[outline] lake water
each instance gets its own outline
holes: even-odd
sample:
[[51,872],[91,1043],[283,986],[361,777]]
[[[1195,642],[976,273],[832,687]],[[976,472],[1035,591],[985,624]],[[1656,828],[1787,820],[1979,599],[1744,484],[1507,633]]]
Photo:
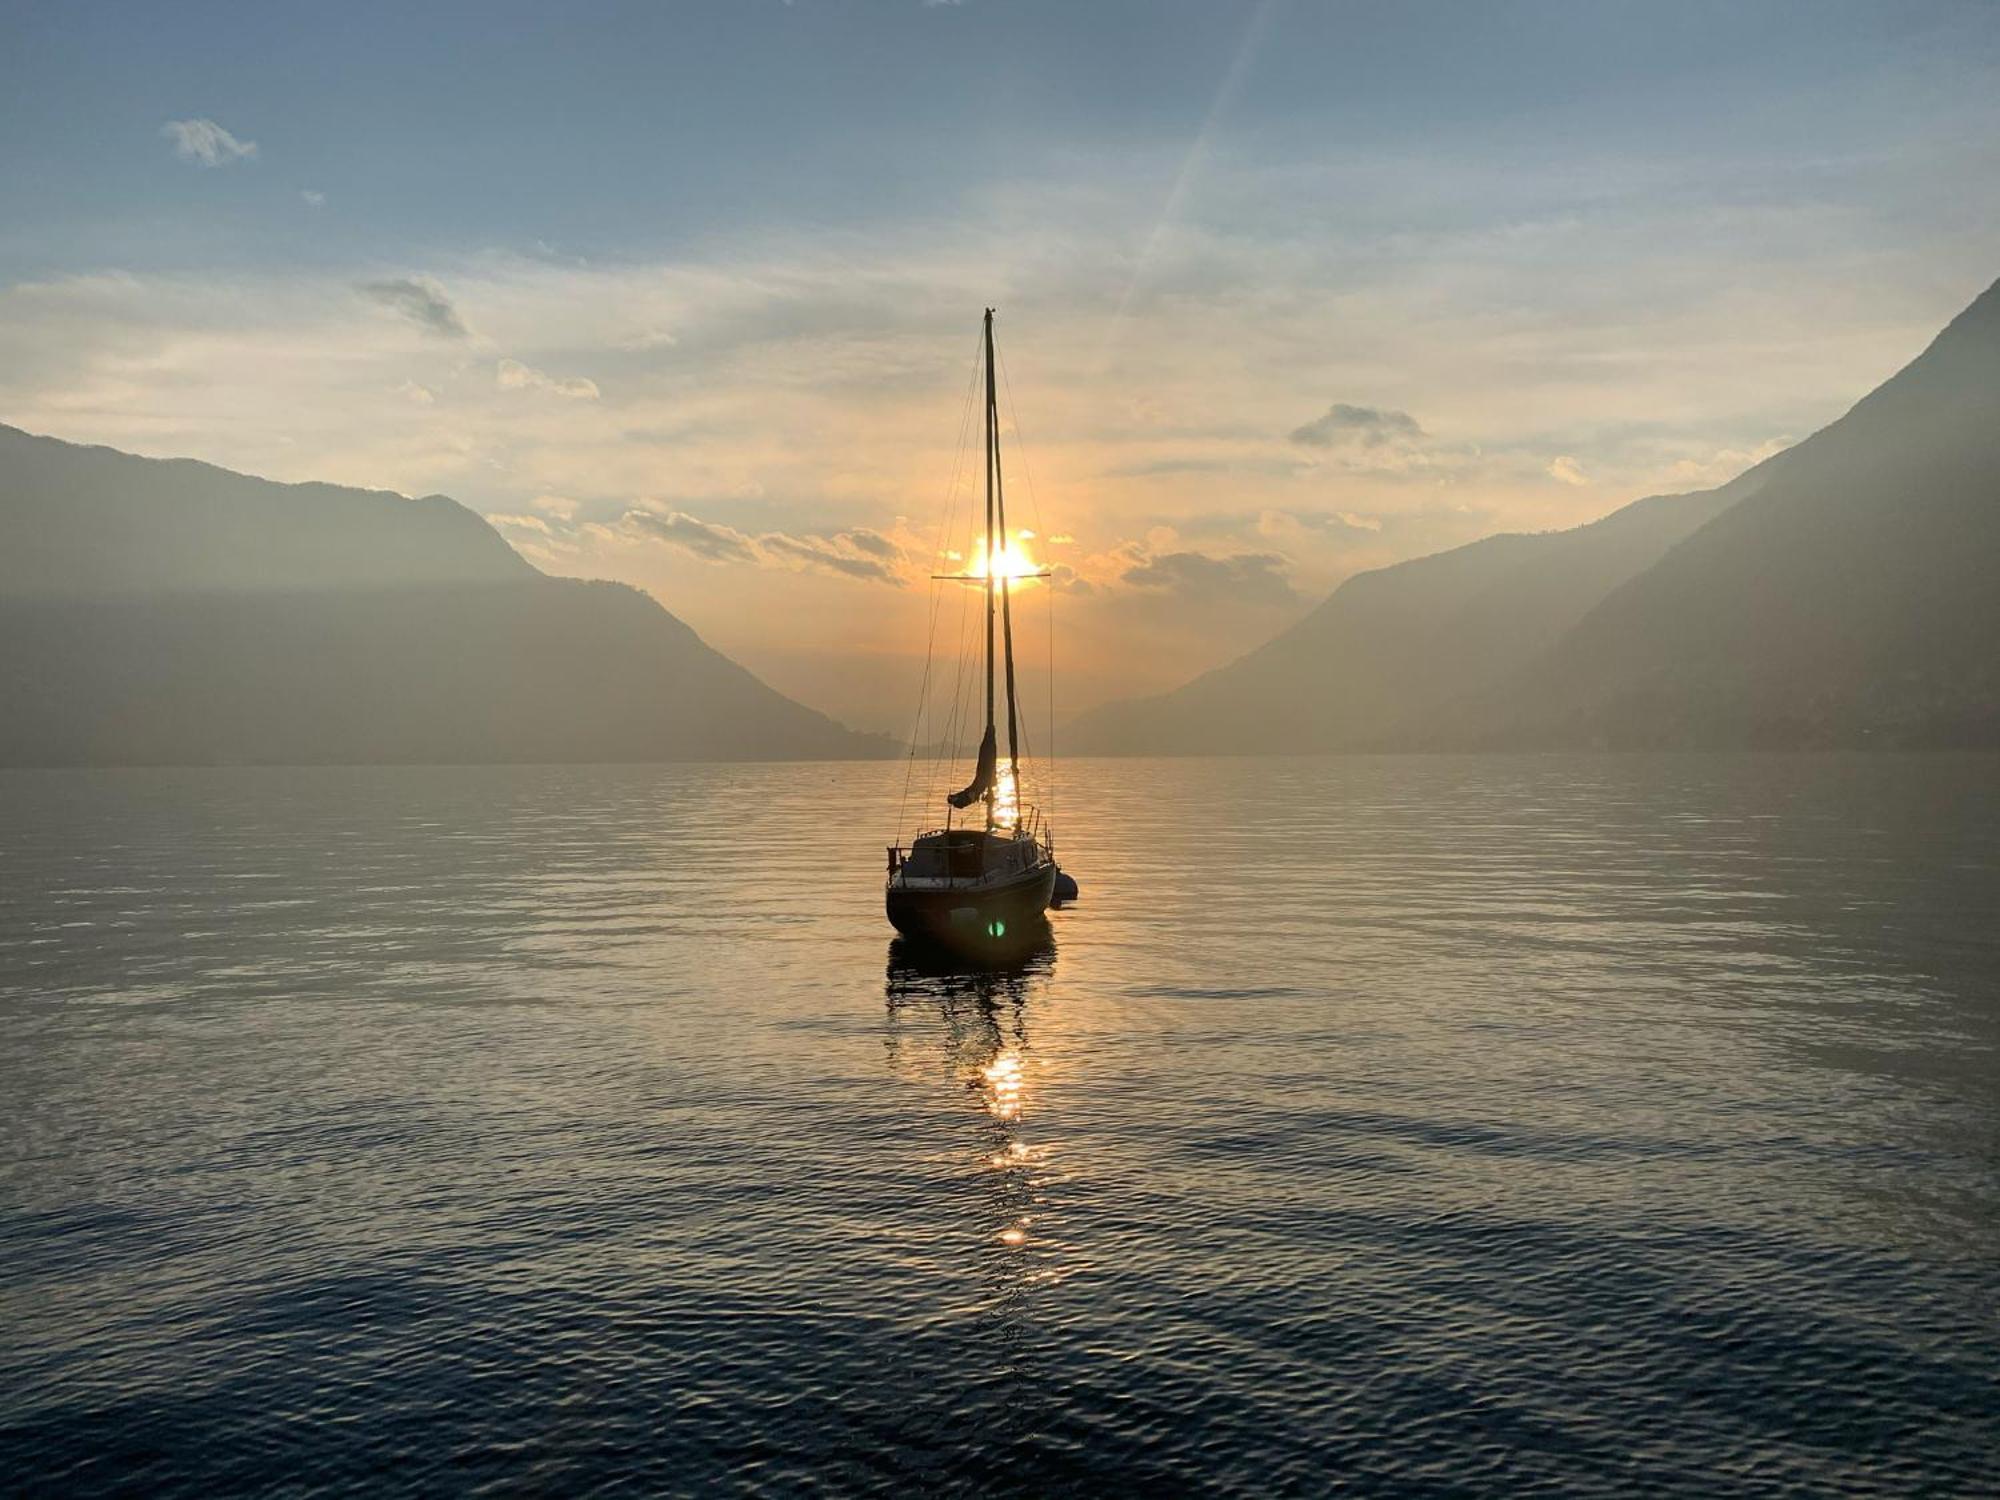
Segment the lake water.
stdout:
[[1065,766],[1057,828],[1084,901],[1056,917],[1054,947],[1016,975],[941,975],[892,953],[878,889],[902,774],[888,766],[220,770],[0,774],[0,1488],[22,1493],[981,1494],[1992,1494],[2000,1439],[2000,759],[1725,756],[1088,762]]

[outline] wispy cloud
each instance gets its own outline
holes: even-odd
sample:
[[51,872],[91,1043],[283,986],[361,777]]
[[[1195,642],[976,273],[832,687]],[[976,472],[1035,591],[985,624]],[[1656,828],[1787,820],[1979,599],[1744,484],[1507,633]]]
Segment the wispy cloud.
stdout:
[[469,337],[469,330],[440,284],[427,276],[382,280],[362,283],[356,288],[362,295],[401,314],[430,332],[446,338],[463,339]]
[[904,579],[891,559],[897,555],[893,545],[877,533],[866,531],[850,531],[827,536],[794,536],[778,533],[758,537],[757,546],[765,556],[784,564],[817,569],[900,587]]
[[324,206],[327,200],[325,193],[311,189],[301,189],[299,195],[303,202],[308,206],[316,209]]
[[1120,580],[1131,587],[1170,593],[1185,599],[1261,605],[1290,604],[1299,597],[1286,576],[1289,561],[1278,553],[1240,553],[1219,557],[1188,550],[1149,555],[1126,569]]
[[1589,485],[1591,480],[1574,457],[1567,455],[1559,455],[1548,464],[1546,471],[1549,476],[1566,485],[1581,487]]
[[257,157],[259,149],[256,142],[240,139],[212,120],[205,118],[168,121],[161,128],[161,134],[172,141],[176,155],[181,159],[208,168],[214,168]]
[[1683,458],[1674,462],[1668,470],[1669,482],[1691,488],[1703,488],[1721,484],[1786,448],[1796,441],[1792,436],[1768,438],[1751,445],[1716,449],[1699,458]]
[[1318,448],[1353,446],[1369,448],[1418,442],[1426,436],[1423,429],[1408,412],[1335,402],[1323,415],[1292,430],[1290,440],[1301,445]]
[[901,587],[904,582],[904,549],[893,539],[869,528],[852,528],[828,534],[795,534],[773,531],[752,536],[727,525],[706,521],[682,511],[658,512],[636,509],[626,513],[623,524],[632,532],[675,546],[705,561],[797,570],[808,569]]
[[1379,536],[1383,528],[1380,518],[1339,510],[1291,510],[1269,508],[1258,511],[1253,528],[1256,534],[1276,542],[1293,540],[1303,535],[1321,534],[1325,535],[1370,538]]
[[722,524],[707,522],[684,512],[672,511],[663,514],[637,509],[627,512],[623,519],[628,529],[676,547],[708,562],[754,564],[759,560],[750,538],[741,532]]
[[504,390],[542,390],[568,399],[597,400],[601,393],[595,382],[585,377],[556,377],[510,358],[503,358],[496,364],[496,382]]
[[617,347],[626,352],[646,352],[676,346],[679,341],[677,335],[665,328],[649,327],[618,340]]
[[1465,468],[1480,456],[1476,447],[1438,441],[1407,411],[1335,402],[1319,417],[1292,430],[1287,436],[1292,443],[1327,455],[1322,461],[1352,473],[1410,477],[1419,473]]

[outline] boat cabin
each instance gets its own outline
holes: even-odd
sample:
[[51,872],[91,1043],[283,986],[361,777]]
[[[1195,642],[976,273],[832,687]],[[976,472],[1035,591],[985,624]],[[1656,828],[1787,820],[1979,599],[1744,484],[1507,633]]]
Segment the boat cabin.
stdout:
[[1043,857],[1037,840],[1019,830],[982,830],[971,827],[932,831],[918,836],[908,848],[889,849],[890,872],[905,886],[948,884],[1017,873],[1032,867]]

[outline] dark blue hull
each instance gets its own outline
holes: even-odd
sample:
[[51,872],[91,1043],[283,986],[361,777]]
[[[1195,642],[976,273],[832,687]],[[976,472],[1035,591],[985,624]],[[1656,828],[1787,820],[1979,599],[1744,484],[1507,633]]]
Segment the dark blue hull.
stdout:
[[911,940],[971,955],[998,954],[1035,938],[1044,924],[1057,873],[1054,863],[1045,863],[1006,883],[915,890],[893,882],[887,888],[885,901],[888,918],[896,930]]

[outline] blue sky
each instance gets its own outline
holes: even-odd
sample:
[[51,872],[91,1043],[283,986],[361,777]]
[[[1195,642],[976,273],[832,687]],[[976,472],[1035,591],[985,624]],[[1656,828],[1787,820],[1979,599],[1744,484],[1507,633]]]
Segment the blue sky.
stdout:
[[[1949,141],[1990,127],[1999,29],[1990,4],[1305,4],[735,3],[718,4],[153,5],[12,7],[0,72],[8,221],[5,270],[26,275],[91,259],[174,266],[547,243],[590,258],[659,254],[770,221],[839,225],[950,210],[994,182],[1065,174],[1096,152],[1170,159],[1211,123],[1215,148],[1292,160],[1328,150],[1524,162],[1624,154],[1754,170]],[[151,151],[162,119],[211,118],[259,145],[265,170],[207,181],[198,205]],[[322,191],[345,206],[331,222],[273,221],[273,177]],[[1221,83],[1247,49],[1239,84],[1217,111]]]
[[[980,306],[1000,302],[1028,452],[1074,579],[1082,698],[1158,685],[1257,643],[1352,571],[1499,530],[1574,524],[1646,492],[1709,483],[1828,419],[1888,373],[2000,271],[2000,8],[1989,4],[840,4],[10,6],[0,28],[0,419],[66,437],[207,458],[260,473],[449,492],[491,515],[544,567],[635,580],[775,683],[862,723],[892,722],[922,591],[860,565],[885,538],[915,575],[951,464],[965,360]],[[1338,406],[1408,419],[1322,445],[1291,438]],[[840,625],[806,647],[776,624],[803,608]],[[171,124],[208,130],[213,164],[177,149]]]

